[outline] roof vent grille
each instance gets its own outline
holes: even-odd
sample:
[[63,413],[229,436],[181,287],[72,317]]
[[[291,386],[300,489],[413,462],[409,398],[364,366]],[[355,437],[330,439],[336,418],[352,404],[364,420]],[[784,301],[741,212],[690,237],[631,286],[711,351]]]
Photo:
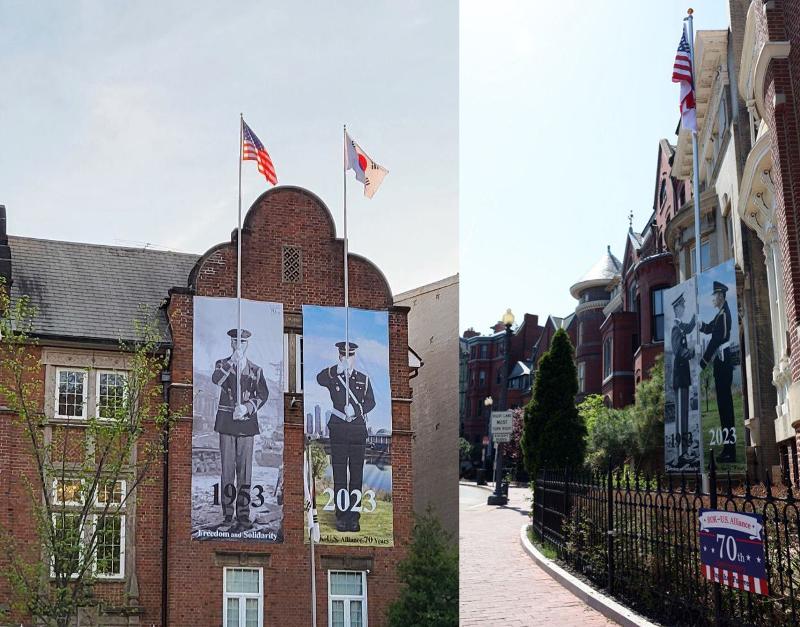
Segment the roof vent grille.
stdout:
[[299,247],[291,246],[283,246],[282,255],[282,282],[287,283],[299,283],[302,279],[302,252]]

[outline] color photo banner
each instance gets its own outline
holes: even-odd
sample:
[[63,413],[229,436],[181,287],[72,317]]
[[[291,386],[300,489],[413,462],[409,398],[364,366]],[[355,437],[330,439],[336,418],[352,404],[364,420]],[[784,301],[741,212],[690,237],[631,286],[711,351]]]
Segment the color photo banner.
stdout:
[[700,434],[699,391],[698,382],[700,375],[699,365],[696,357],[697,333],[695,279],[693,278],[663,292],[663,303],[665,331],[664,350],[665,380],[665,416],[664,423],[666,472],[699,472],[702,465],[702,446]]
[[[319,515],[320,543],[383,546],[393,546],[393,522],[391,444],[392,424],[389,370],[388,312],[349,309],[349,354],[345,347],[345,309],[337,307],[303,306],[303,379],[305,432],[311,439],[311,458],[316,506]],[[345,382],[348,369],[350,373],[349,384]]]
[[[746,467],[740,344],[734,261],[732,259],[664,292],[665,338],[665,463],[667,472],[695,472],[704,470],[704,453],[712,448],[719,469],[743,473]],[[699,309],[694,308],[697,294]]]
[[237,350],[237,301],[233,298],[194,297],[193,362],[192,506],[192,537],[201,540],[228,540],[262,542],[283,542],[283,457],[284,453],[283,356],[283,309],[281,304],[241,300],[241,347]]
[[701,373],[699,381],[701,402],[701,421],[704,452],[713,449],[718,468],[723,471],[744,472],[746,468],[746,444],[744,421],[741,365],[741,355],[734,260],[732,259],[702,273],[698,279],[698,295],[700,307],[700,317],[698,324],[701,339],[702,351],[698,358]]

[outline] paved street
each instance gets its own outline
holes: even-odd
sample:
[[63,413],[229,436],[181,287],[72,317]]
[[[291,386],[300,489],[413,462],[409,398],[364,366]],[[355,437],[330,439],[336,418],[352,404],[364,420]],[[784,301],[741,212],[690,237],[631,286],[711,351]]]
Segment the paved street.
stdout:
[[504,625],[523,627],[538,625],[591,627],[597,625],[611,625],[615,624],[584,604],[550,577],[522,549],[519,538],[520,528],[527,518],[530,490],[511,488],[508,506],[502,508],[486,506],[486,500],[489,492],[484,489],[463,485],[459,487],[460,505],[460,623],[462,627]]

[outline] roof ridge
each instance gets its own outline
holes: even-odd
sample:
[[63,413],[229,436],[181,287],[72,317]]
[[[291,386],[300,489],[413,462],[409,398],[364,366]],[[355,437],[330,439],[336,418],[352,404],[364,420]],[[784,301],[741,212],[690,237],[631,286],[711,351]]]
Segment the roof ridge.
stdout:
[[166,250],[160,250],[155,248],[123,246],[88,242],[78,242],[72,241],[33,237],[17,235],[8,235],[9,240],[21,240],[62,244],[79,247],[88,247],[130,251],[133,252],[158,253],[172,255],[179,255],[189,257],[199,258],[202,253],[191,253],[182,251]]

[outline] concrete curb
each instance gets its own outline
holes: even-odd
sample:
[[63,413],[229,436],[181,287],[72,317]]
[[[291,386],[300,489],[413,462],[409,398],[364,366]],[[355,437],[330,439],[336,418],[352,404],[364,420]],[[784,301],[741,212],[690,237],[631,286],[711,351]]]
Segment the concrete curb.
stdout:
[[608,618],[626,627],[656,627],[656,623],[651,622],[607,596],[599,592],[565,570],[553,561],[544,556],[530,541],[527,532],[529,526],[526,522],[521,528],[520,537],[521,543],[524,549],[540,567],[541,567],[556,581],[586,604],[595,609]]
[[490,492],[494,492],[494,488],[487,485],[479,485],[473,482],[459,481],[459,485],[464,486],[470,487],[474,487],[485,490]]

